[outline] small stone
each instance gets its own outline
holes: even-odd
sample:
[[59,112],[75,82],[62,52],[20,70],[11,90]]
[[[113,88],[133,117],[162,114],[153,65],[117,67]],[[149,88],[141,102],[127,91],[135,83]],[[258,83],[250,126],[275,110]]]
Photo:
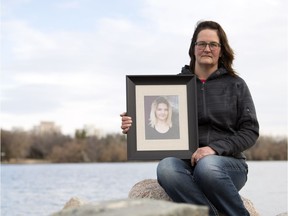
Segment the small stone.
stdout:
[[84,204],[88,203],[88,202],[84,200],[77,197],[72,197],[65,205],[63,208],[64,209],[72,208],[84,205]]

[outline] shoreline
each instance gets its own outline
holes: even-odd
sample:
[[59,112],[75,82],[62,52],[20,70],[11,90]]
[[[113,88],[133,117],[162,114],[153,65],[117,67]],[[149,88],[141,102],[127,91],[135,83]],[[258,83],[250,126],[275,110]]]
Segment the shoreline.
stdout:
[[36,159],[11,159],[8,161],[1,161],[1,164],[52,164],[52,162],[48,160]]
[[[1,161],[1,164],[17,164],[19,165],[24,164],[22,165],[29,164],[65,164],[69,163],[74,164],[72,163],[83,164],[87,164],[87,162],[66,162],[56,163],[48,160],[38,159],[11,159],[8,161]],[[130,161],[126,160],[128,161],[124,161],[106,162],[88,162],[91,163],[131,163],[136,162],[134,163],[141,162],[158,162],[156,161]],[[288,160],[247,160],[246,162],[283,162],[288,161]]]

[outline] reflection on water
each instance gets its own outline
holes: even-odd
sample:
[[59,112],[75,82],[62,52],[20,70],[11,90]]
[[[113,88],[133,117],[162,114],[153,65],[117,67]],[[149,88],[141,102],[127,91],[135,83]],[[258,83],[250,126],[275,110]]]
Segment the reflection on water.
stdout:
[[[152,178],[156,179],[156,171],[157,163],[152,162],[146,163],[105,163],[83,164],[49,164],[27,165],[1,165],[1,216],[16,215],[29,215],[34,216],[48,215],[63,208],[64,204],[73,196],[81,198],[90,201],[97,201],[127,198],[129,191],[134,184],[144,179]],[[251,200],[262,215],[274,215],[287,211],[287,162],[248,162],[249,166],[249,177],[248,182],[241,192],[241,195]]]

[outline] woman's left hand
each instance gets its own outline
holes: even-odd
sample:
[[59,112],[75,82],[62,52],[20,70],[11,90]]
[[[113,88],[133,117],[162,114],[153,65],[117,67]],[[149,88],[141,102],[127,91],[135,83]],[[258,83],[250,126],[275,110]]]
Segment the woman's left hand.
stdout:
[[192,154],[191,161],[191,165],[193,166],[202,158],[208,155],[215,155],[216,153],[211,147],[207,146],[199,148]]

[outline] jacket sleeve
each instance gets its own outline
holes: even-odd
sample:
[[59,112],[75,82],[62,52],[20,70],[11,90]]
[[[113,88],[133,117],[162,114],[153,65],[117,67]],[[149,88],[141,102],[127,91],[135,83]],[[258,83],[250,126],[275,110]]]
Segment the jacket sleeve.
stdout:
[[228,136],[223,139],[214,141],[208,145],[216,151],[218,155],[230,155],[235,156],[249,148],[253,146],[256,142],[259,136],[259,126],[256,114],[254,103],[247,85],[244,80],[240,79],[241,81],[236,83],[237,99],[237,120],[234,133],[232,135]]

